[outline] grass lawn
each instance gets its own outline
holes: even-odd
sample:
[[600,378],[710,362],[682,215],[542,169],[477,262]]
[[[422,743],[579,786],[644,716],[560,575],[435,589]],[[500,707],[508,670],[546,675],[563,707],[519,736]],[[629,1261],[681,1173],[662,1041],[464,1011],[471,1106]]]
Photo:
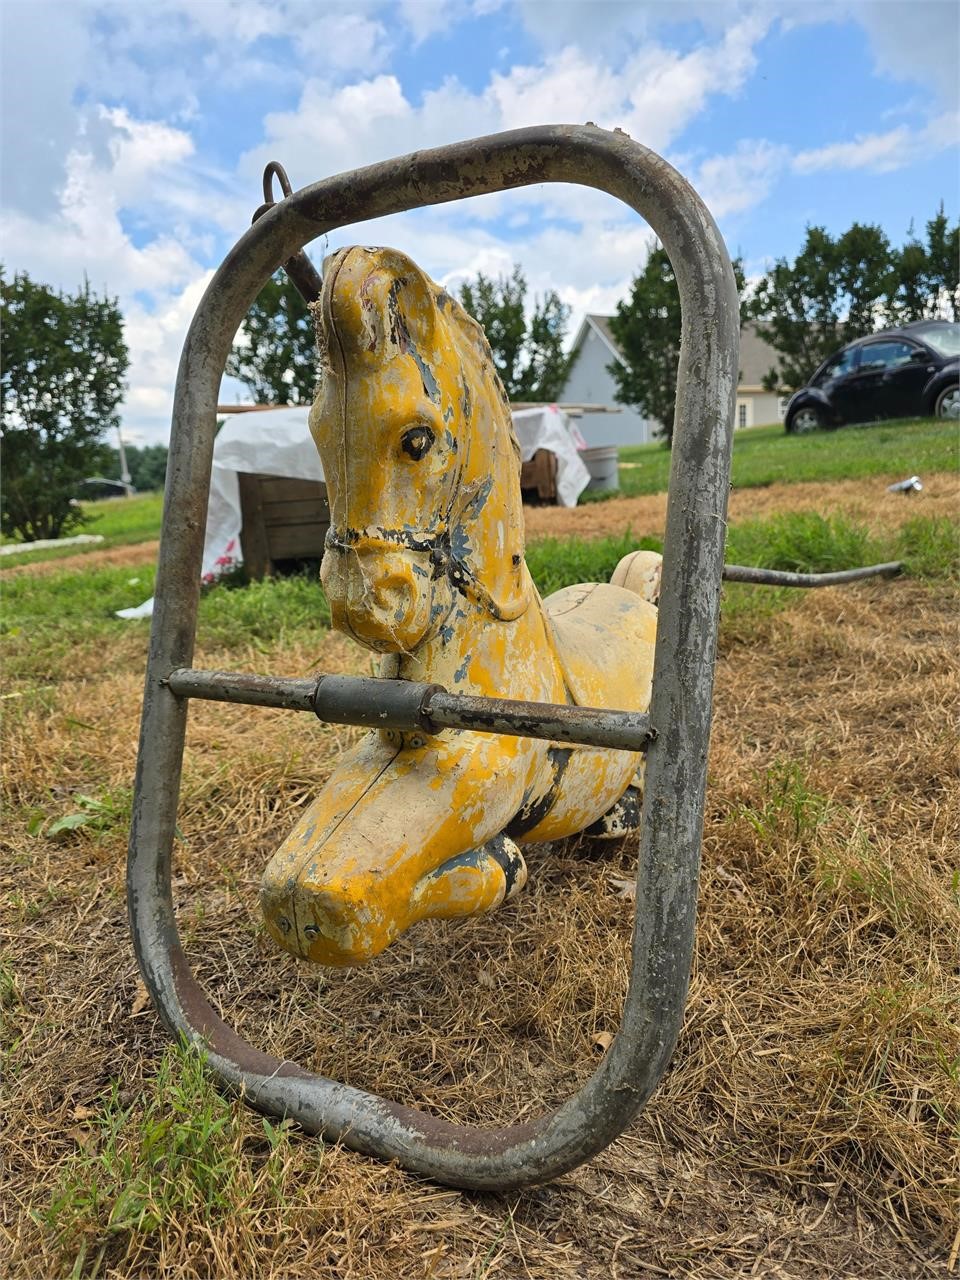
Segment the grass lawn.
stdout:
[[[78,645],[110,647],[122,634],[145,635],[150,622],[120,622],[114,613],[152,595],[156,570],[152,561],[131,567],[93,564],[88,567],[12,576],[4,584],[0,635],[6,640],[6,678],[50,678]],[[960,525],[944,517],[919,516],[879,536],[840,514],[828,517],[812,512],[787,512],[771,518],[734,522],[728,530],[727,562],[804,572],[826,572],[863,564],[902,559],[907,576],[932,583],[960,577]],[[202,591],[198,627],[198,642],[236,651],[274,652],[296,642],[305,643],[329,626],[331,613],[315,570],[246,584],[239,577]],[[638,537],[628,528],[621,533],[593,539],[540,537],[527,544],[526,559],[539,592],[545,596],[573,582],[608,581],[621,556],[637,548],[661,549],[659,538]],[[736,641],[765,630],[772,615],[795,603],[802,591],[725,584],[721,638]]]
[[[386,1276],[592,1280],[615,1277],[940,1275],[954,1239],[960,1047],[956,1016],[956,941],[960,925],[954,713],[960,693],[955,647],[957,522],[923,515],[866,529],[846,517],[784,511],[732,523],[728,555],[742,562],[818,570],[877,558],[906,558],[905,578],[804,594],[729,584],[724,594],[694,968],[683,1036],[652,1102],[617,1143],[554,1185],[508,1196],[463,1194],[314,1139],[223,1094],[197,1058],[171,1044],[140,985],[128,932],[123,874],[148,623],[116,621],[111,612],[150,593],[152,565],[48,568],[5,581],[0,975],[0,1067],[10,1084],[0,1176],[0,1244],[11,1276],[259,1276],[266,1280]],[[636,882],[635,841],[604,849],[572,842],[530,850],[530,880],[518,900],[470,921],[428,921],[362,969],[316,971],[278,952],[264,934],[256,894],[262,867],[359,731],[277,711],[200,702],[191,708],[174,862],[179,928],[186,953],[224,1019],[273,1055],[461,1123],[512,1124],[561,1101],[594,1069],[620,1020]],[[315,671],[369,673],[372,657],[333,631],[315,574],[203,593],[196,665],[297,675]],[[542,589],[606,575],[634,539],[627,533],[602,539],[530,542],[529,565]]]
[[[956,424],[935,419],[918,419],[844,428],[798,436],[788,435],[780,424],[744,429],[735,433],[731,483],[738,488],[758,487],[776,483],[824,482],[890,474],[904,477],[960,469],[960,433]],[[658,493],[668,488],[670,453],[661,443],[620,448],[620,462],[641,464],[620,468],[620,492],[625,496]]]
[[[103,536],[104,542],[89,545],[95,549],[134,544],[159,538],[162,511],[163,495],[160,491],[135,495],[130,498],[115,498],[81,503],[87,521],[81,526],[71,530],[69,536],[78,534]],[[11,553],[3,557],[3,565],[24,563],[29,555],[31,562],[57,558],[62,555],[74,555],[83,550],[83,546],[71,546],[60,549],[54,548],[42,551]],[[18,540],[4,537],[1,542],[8,544]]]

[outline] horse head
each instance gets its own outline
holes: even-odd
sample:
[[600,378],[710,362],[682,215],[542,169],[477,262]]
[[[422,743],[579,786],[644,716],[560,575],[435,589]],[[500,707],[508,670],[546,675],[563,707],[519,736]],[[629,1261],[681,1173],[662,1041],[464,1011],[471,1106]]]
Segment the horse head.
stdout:
[[446,292],[433,283],[408,257],[392,249],[352,247],[339,251],[326,264],[322,294],[315,310],[321,369],[320,389],[310,415],[310,427],[322,459],[332,517],[321,572],[336,627],[380,653],[410,653],[438,632],[457,604],[465,600],[499,620],[513,620],[529,604],[529,587],[523,565],[523,527],[519,477],[519,453],[505,394],[482,330]]

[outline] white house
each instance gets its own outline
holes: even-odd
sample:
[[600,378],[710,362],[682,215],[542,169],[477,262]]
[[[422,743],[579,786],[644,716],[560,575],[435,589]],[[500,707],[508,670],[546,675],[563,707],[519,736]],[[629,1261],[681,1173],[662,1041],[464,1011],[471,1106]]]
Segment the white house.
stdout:
[[[569,371],[558,401],[567,404],[592,404],[621,409],[619,413],[585,413],[576,423],[590,446],[643,444],[652,440],[657,425],[627,406],[618,406],[615,397],[616,385],[607,365],[622,361],[622,355],[610,331],[608,316],[588,314],[579,328],[572,347]],[[740,379],[737,390],[735,425],[741,427],[782,421],[784,402],[777,394],[763,390],[763,376],[775,365],[776,354],[751,325],[741,332]]]
[[579,329],[571,350],[571,361],[566,381],[557,399],[563,404],[592,404],[621,409],[619,413],[586,413],[577,419],[577,426],[590,446],[643,444],[650,441],[656,425],[644,418],[635,410],[627,406],[618,406],[615,397],[616,383],[606,367],[613,362],[622,362],[622,356],[609,330],[609,316],[587,314]]
[[777,353],[764,339],[754,326],[746,326],[741,330],[740,375],[737,392],[735,427],[745,427],[783,422],[786,398],[762,388],[763,379],[770,370],[776,367]]

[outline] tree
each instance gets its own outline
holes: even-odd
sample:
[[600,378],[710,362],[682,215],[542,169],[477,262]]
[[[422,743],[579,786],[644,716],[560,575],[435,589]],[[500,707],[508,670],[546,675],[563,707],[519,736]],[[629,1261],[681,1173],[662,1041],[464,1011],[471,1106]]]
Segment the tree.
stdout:
[[[168,446],[158,444],[140,447],[129,445],[125,445],[125,455],[132,485],[140,492],[162,490],[164,486],[168,453]],[[119,476],[121,469],[119,450],[110,449],[110,459],[105,474],[111,477]]]
[[495,365],[511,401],[553,401],[558,397],[565,382],[569,359],[562,350],[570,312],[554,290],[549,290],[542,299],[536,298],[528,322],[525,305],[527,284],[522,268],[516,264],[510,277],[500,275],[496,281],[478,272],[476,281],[462,284],[459,293],[460,303],[482,326],[490,344]]
[[66,295],[32,281],[26,273],[18,273],[7,283],[0,270],[0,322],[3,331],[2,416],[4,474],[0,500],[0,525],[4,533],[30,540],[57,537],[85,520],[79,508],[71,504],[84,478],[102,468],[104,456],[103,434],[118,425],[118,408],[129,361],[123,334],[123,322],[116,299],[96,297],[86,281],[76,295]]
[[879,226],[856,223],[835,240],[824,227],[808,227],[802,250],[793,262],[781,257],[759,282],[750,305],[750,315],[764,326],[764,337],[778,352],[778,362],[763,381],[769,389],[790,389],[804,385],[827,357],[850,341],[892,325],[944,314],[957,320],[960,307],[960,223],[951,228],[942,207],[928,223],[926,245],[911,234],[902,248],[895,249]]
[[[616,399],[660,424],[657,433],[672,441],[681,333],[680,295],[674,272],[665,250],[658,245],[651,250],[644,268],[633,282],[629,299],[618,303],[615,315],[610,317],[610,327],[624,360],[607,366],[616,383]],[[742,298],[745,288],[742,261],[738,258],[733,263],[738,289]]]
[[757,285],[750,307],[752,318],[762,324],[765,340],[778,351],[778,363],[763,379],[767,389],[789,389],[804,385],[823,361],[838,348],[889,323],[893,313],[893,302],[898,285],[897,255],[879,226],[855,223],[835,241],[824,227],[808,227],[804,246],[793,263],[780,258]]
[[916,238],[911,224],[908,241],[899,252],[897,264],[897,287],[893,302],[893,312],[899,324],[942,315],[957,322],[960,317],[960,221],[951,229],[942,201],[938,212],[926,225],[926,245]]
[[256,403],[285,405],[311,403],[315,396],[317,377],[317,355],[313,317],[303,297],[283,271],[277,271],[258,295],[247,314],[242,326],[245,342],[235,345],[227,361],[226,372],[244,383],[253,395]]
[[941,200],[939,211],[927,224],[927,274],[926,279],[928,291],[926,314],[931,315],[945,315],[954,321],[960,320],[960,219],[951,229]]

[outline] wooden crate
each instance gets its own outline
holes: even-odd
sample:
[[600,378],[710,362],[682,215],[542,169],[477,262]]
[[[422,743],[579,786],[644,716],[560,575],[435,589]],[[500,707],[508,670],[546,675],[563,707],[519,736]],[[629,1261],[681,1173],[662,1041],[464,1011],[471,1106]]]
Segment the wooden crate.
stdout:
[[527,503],[556,503],[557,497],[556,483],[558,466],[557,457],[552,451],[545,449],[538,449],[530,460],[521,464],[521,488],[523,501]]
[[238,476],[242,519],[241,546],[244,563],[250,579],[259,579],[272,574],[277,561],[322,559],[325,537],[330,524],[330,515],[325,483],[241,472]]

